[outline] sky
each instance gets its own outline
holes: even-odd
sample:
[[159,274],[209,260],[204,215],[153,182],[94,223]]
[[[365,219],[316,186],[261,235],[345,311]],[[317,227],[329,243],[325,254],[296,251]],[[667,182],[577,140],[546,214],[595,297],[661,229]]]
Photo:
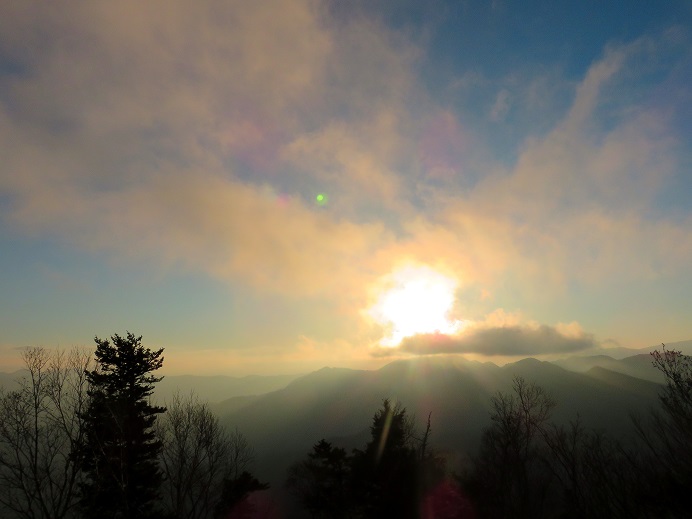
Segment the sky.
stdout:
[[93,338],[133,332],[150,348],[165,347],[165,372],[229,375],[303,373],[326,365],[372,369],[398,358],[454,352],[487,361],[586,353],[619,346],[637,348],[692,338],[692,3],[685,1],[381,0],[131,1],[1,2],[0,6],[0,372],[17,368],[22,347],[94,347]]

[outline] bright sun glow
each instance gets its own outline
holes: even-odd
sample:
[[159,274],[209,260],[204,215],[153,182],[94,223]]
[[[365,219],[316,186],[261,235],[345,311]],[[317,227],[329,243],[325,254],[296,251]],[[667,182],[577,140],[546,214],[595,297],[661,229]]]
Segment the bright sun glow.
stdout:
[[377,322],[388,329],[389,334],[380,341],[381,345],[392,347],[398,345],[404,337],[435,332],[450,334],[456,332],[460,327],[460,321],[451,320],[449,316],[454,304],[457,281],[425,266],[403,268],[397,271],[387,278],[386,286],[375,304],[367,311]]

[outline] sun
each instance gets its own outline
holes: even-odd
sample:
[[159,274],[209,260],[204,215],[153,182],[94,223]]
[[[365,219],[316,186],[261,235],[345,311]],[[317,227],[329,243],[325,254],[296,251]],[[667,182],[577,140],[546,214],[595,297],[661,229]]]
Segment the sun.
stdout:
[[381,345],[391,347],[397,346],[406,337],[418,334],[437,333],[451,334],[459,330],[462,322],[449,318],[454,304],[458,281],[427,266],[409,266],[396,271],[385,278],[375,304],[368,310],[368,314],[378,323],[388,329],[388,335],[380,341]]

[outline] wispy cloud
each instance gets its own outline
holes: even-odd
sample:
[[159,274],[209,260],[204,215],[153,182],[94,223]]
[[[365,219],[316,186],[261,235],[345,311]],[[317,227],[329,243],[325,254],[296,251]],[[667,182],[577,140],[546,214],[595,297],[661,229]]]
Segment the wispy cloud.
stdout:
[[[403,199],[394,166],[404,145],[397,128],[405,114],[398,116],[410,79],[410,56],[368,20],[350,20],[348,27],[330,26],[317,2],[190,4],[95,3],[32,11],[9,6],[1,24],[3,49],[32,49],[10,57],[21,62],[21,74],[4,79],[7,95],[0,112],[4,165],[0,186],[13,202],[5,209],[7,218],[23,230],[60,236],[89,251],[105,251],[117,257],[203,271],[223,279],[299,296],[342,292],[373,249],[389,241],[383,225],[372,218],[358,218],[354,207],[390,208]],[[324,191],[330,195],[330,205],[319,210],[312,205],[315,194]],[[43,37],[53,43],[41,48]]]
[[[652,99],[652,88],[667,81],[666,73],[639,78],[663,56],[689,64],[688,37],[683,30],[608,46],[580,78],[566,77],[559,66],[505,72],[497,82],[480,70],[462,70],[444,100],[432,98],[422,72],[427,50],[407,33],[357,15],[339,18],[321,1],[173,2],[4,3],[0,9],[0,55],[5,66],[0,75],[0,216],[14,232],[66,242],[97,257],[161,270],[198,272],[267,297],[279,293],[289,298],[328,298],[342,313],[333,317],[359,326],[368,287],[402,261],[410,260],[455,272],[461,289],[478,292],[477,313],[492,311],[493,294],[521,307],[536,300],[551,301],[577,287],[613,287],[663,279],[691,278],[692,214],[661,209],[659,195],[680,174],[689,158],[674,118],[678,100]],[[460,338],[445,338],[432,348],[473,351],[485,340],[500,354],[514,339],[517,351],[541,350],[578,348],[593,339],[566,337],[553,327],[527,328],[520,322]],[[494,158],[482,132],[469,121],[511,129],[518,145]],[[411,338],[404,349],[417,353],[431,337]],[[477,89],[487,92],[480,106],[463,105]],[[317,193],[328,193],[329,203],[318,207],[314,201]]]
[[[675,166],[671,139],[662,115],[644,110],[624,112],[610,129],[597,129],[593,117],[604,84],[615,79],[642,44],[611,48],[590,69],[576,90],[572,108],[546,137],[527,141],[513,168],[478,178],[470,190],[465,181],[466,131],[449,112],[429,132],[412,131],[412,112],[405,104],[416,89],[412,66],[417,54],[415,47],[369,21],[355,19],[344,26],[325,24],[325,13],[312,2],[276,3],[258,5],[239,2],[226,6],[194,7],[182,2],[163,9],[136,4],[135,13],[125,4],[94,3],[87,7],[39,10],[32,15],[8,13],[2,26],[4,48],[41,48],[38,28],[54,43],[40,52],[15,55],[25,73],[5,79],[8,96],[0,114],[0,133],[4,138],[2,187],[13,199],[10,219],[24,228],[62,235],[82,246],[205,270],[212,274],[304,294],[310,277],[323,286],[328,278],[348,278],[348,269],[375,252],[426,256],[443,248],[445,258],[470,278],[508,268],[560,285],[568,275],[597,280],[614,275],[639,276],[664,268],[681,268],[691,236],[689,221],[651,220],[645,214],[654,193]],[[329,191],[330,207],[319,212],[309,206],[315,193]],[[508,91],[500,90],[492,113],[499,118],[508,109]],[[425,206],[417,212],[413,204],[422,195]],[[385,229],[395,222],[396,241]]]
[[505,89],[501,89],[498,93],[496,98],[490,110],[489,116],[492,121],[499,121],[503,119],[506,115],[510,108],[511,100],[509,91]]

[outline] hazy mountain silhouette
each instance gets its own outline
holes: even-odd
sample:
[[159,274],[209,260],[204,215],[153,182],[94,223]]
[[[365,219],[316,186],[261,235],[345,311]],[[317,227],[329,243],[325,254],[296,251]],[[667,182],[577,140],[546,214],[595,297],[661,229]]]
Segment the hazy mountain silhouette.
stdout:
[[9,391],[16,389],[18,386],[18,381],[21,377],[25,376],[28,372],[27,370],[19,370],[12,373],[6,373],[0,372],[0,388]]
[[[156,401],[162,403],[170,400],[178,390],[183,397],[193,393],[198,396],[200,400],[215,404],[233,397],[261,395],[286,387],[290,382],[304,375],[302,374],[287,375],[262,376],[254,375],[241,377],[223,376],[167,375],[157,384],[154,396]],[[24,369],[11,373],[0,372],[0,389],[11,390],[18,388],[18,380],[27,375],[28,371]]]
[[630,411],[643,412],[656,403],[658,392],[661,386],[654,382],[633,377],[600,367],[594,367],[585,373],[579,373],[565,370],[549,362],[540,362],[533,359],[525,359],[516,363],[508,365],[503,368],[522,376],[528,381],[533,381],[547,389],[558,403],[553,415],[556,423],[565,423],[575,419],[578,413],[585,427],[608,431],[617,437],[628,433],[631,429]]
[[241,377],[223,376],[170,375],[165,376],[156,386],[155,397],[160,402],[169,401],[175,392],[179,390],[183,397],[193,392],[202,400],[214,404],[233,397],[241,396],[260,395],[286,387],[289,383],[302,375],[295,374],[291,375],[259,376],[255,375]]
[[[654,350],[661,349],[661,343],[647,347],[641,348],[631,348],[621,347],[603,348],[599,346],[592,349],[592,350],[583,352],[583,354],[600,355],[606,355],[615,359],[622,359],[633,356],[643,354],[648,354]],[[683,340],[685,341],[669,342],[665,343],[667,350],[676,350],[686,355],[692,355],[692,340]]]
[[577,356],[552,362],[561,367],[571,371],[586,372],[595,367],[604,368],[608,370],[659,383],[664,382],[664,377],[662,373],[653,366],[651,355],[647,353],[635,355],[621,359],[615,359],[606,355],[590,356]]
[[[555,421],[565,423],[579,416],[586,427],[606,430],[619,437],[631,431],[630,412],[644,413],[655,403],[660,386],[653,381],[661,380],[647,353],[618,360],[608,356],[573,357],[550,363],[529,358],[500,367],[490,362],[469,361],[457,356],[425,356],[392,362],[377,370],[355,370],[343,368],[326,368],[301,376],[236,377],[214,376],[167,376],[156,386],[156,400],[167,401],[177,389],[184,395],[193,391],[203,400],[208,400],[225,425],[239,430],[247,436],[257,455],[257,473],[260,478],[280,486],[289,464],[305,455],[314,443],[323,438],[349,450],[363,445],[368,437],[372,417],[385,397],[401,403],[422,424],[430,412],[432,416],[432,445],[445,452],[454,465],[476,449],[483,428],[489,424],[490,397],[498,391],[511,392],[512,378],[517,375],[543,386],[559,402],[554,414]],[[11,390],[21,372],[0,375],[0,384]],[[692,341],[669,345],[672,350]]]
[[[662,379],[648,352],[620,359],[604,355],[576,356],[550,362],[527,358],[500,367],[490,362],[471,361],[455,355],[422,356],[392,362],[376,370],[358,370],[326,367],[305,375],[229,377],[225,376],[168,376],[156,385],[155,400],[166,403],[177,390],[184,396],[193,391],[202,401],[208,401],[228,430],[238,428],[247,438],[257,456],[252,471],[262,481],[269,481],[273,492],[281,493],[289,464],[304,458],[316,442],[323,438],[348,451],[362,447],[369,441],[373,414],[380,409],[385,398],[402,405],[422,428],[430,413],[432,422],[431,447],[445,456],[452,470],[460,470],[469,455],[477,453],[482,431],[489,426],[491,397],[499,391],[511,394],[514,377],[519,376],[544,388],[558,402],[551,421],[557,424],[566,424],[578,417],[585,428],[603,431],[618,439],[634,433],[630,414],[643,414],[657,405]],[[0,387],[8,391],[17,387],[16,380],[27,372],[19,371],[11,374],[0,373]],[[666,345],[671,350],[683,350],[691,341]]]
[[432,413],[432,445],[445,452],[454,464],[476,449],[483,428],[488,425],[490,397],[498,391],[510,391],[513,377],[521,376],[546,388],[559,403],[554,415],[554,421],[566,423],[580,416],[585,427],[606,430],[619,437],[631,430],[630,411],[644,412],[655,403],[660,385],[599,367],[583,373],[569,371],[549,362],[527,359],[500,367],[494,364],[469,361],[456,357],[421,357],[415,359],[393,362],[375,371],[324,368],[293,381],[283,389],[250,399],[232,399],[225,403],[231,411],[222,416],[222,422],[231,427],[237,426],[249,438],[257,453],[257,473],[275,485],[281,485],[289,464],[305,455],[314,443],[323,438],[347,449],[363,446],[374,413],[386,397],[399,402],[422,423]]

